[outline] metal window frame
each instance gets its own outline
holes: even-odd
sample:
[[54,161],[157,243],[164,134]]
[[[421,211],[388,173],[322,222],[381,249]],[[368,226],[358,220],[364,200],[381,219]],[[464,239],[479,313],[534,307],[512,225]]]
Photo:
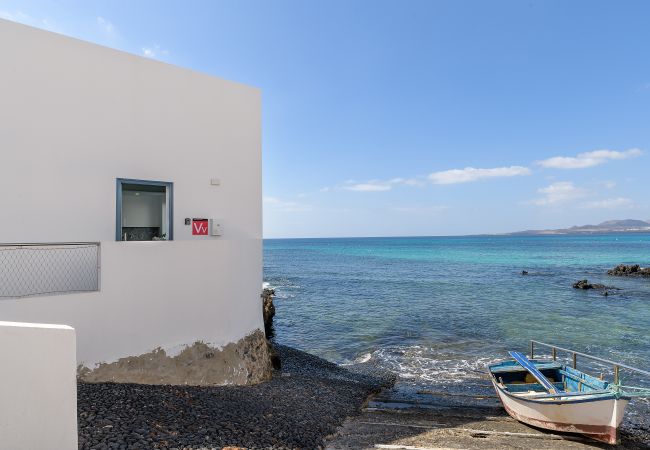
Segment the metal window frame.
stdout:
[[168,235],[167,240],[173,240],[173,182],[169,182],[148,180],[121,178],[117,178],[116,181],[116,234],[115,232],[116,241],[122,241],[122,199],[123,185],[126,184],[145,185],[154,186],[161,186],[166,188],[166,197],[168,221]]

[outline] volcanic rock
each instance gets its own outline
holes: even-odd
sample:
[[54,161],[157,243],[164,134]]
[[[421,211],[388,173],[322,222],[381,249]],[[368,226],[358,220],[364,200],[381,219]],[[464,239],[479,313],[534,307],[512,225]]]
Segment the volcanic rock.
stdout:
[[276,313],[273,301],[275,290],[266,287],[261,294],[263,311],[263,318],[265,330],[265,334],[267,339],[268,350],[272,366],[276,370],[281,370],[281,362],[279,353],[274,347],[272,340],[275,334],[273,326],[273,319]]
[[619,276],[635,276],[650,277],[650,268],[642,268],[639,264],[629,265],[621,264],[608,271],[608,275]]
[[118,449],[212,449],[235,448],[253,450],[271,450],[322,449],[328,436],[333,435],[346,418],[358,414],[369,396],[394,382],[394,376],[375,366],[365,368],[341,367],[312,355],[277,344],[276,349],[282,357],[288,377],[276,372],[270,381],[249,386],[226,385],[222,386],[183,386],[77,382],[78,398],[79,450]]
[[274,290],[269,288],[265,288],[261,294],[262,300],[264,326],[267,339],[272,338],[274,334],[273,325],[273,319],[276,313],[274,304],[273,299],[275,294]]
[[605,285],[601,284],[595,284],[589,283],[587,279],[583,279],[585,280],[580,280],[573,284],[573,288],[578,289],[588,290],[589,289],[605,289],[606,287]]

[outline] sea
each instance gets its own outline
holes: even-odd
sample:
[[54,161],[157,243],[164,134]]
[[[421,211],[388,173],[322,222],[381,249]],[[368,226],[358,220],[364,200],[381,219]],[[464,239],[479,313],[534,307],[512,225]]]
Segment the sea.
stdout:
[[[400,382],[423,386],[435,383],[461,383],[484,377],[487,364],[507,358],[507,350],[529,351],[531,339],[549,343],[650,370],[650,278],[610,277],[606,271],[619,264],[650,265],[650,234],[629,234],[591,235],[344,238],[328,239],[269,239],[264,241],[264,284],[276,290],[275,341],[315,354],[338,364],[351,364],[370,361],[397,374]],[[607,291],[573,289],[572,284],[583,279],[608,286]],[[610,375],[611,368],[589,362],[579,357],[577,366]],[[623,383],[648,385],[650,380],[622,371]],[[549,356],[551,351],[538,346],[536,354]],[[559,352],[559,358],[570,356]]]

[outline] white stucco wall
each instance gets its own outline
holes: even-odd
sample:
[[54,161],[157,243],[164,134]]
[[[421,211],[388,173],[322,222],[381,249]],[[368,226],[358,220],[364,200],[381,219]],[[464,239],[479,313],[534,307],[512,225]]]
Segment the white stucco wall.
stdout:
[[75,341],[75,331],[68,326],[5,322],[0,322],[0,359],[2,366],[0,373],[0,396],[2,403],[0,410],[0,448],[18,450],[50,449],[77,450],[77,415]]
[[261,248],[256,241],[212,240],[205,242],[107,242],[102,245],[102,276],[100,292],[4,300],[0,300],[0,313],[3,319],[16,320],[24,316],[36,321],[69,324],[76,329],[78,336],[77,349],[79,362],[91,367],[97,362],[113,361],[122,356],[139,355],[160,346],[173,351],[182,345],[199,339],[219,346],[235,341],[261,325],[259,316],[261,284],[255,283],[251,275],[251,263],[261,259]]
[[[262,282],[261,123],[261,95],[257,89],[0,19],[0,167],[0,243],[101,242],[101,292],[0,300],[0,318],[7,320],[71,324],[78,332],[78,361],[88,364],[146,352],[158,346],[168,347],[200,340],[220,345],[234,341],[263,326],[259,296]],[[173,182],[174,242],[115,242],[116,177]],[[219,218],[224,230],[221,237],[192,236],[190,227],[183,224],[186,217]],[[213,177],[221,180],[219,187],[210,184]]]

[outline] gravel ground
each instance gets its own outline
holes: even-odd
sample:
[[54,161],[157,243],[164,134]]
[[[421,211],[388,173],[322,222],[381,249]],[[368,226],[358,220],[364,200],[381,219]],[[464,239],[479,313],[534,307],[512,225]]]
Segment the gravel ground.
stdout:
[[358,414],[360,407],[370,394],[394,382],[394,377],[369,365],[359,365],[352,368],[344,368],[303,352],[283,346],[276,346],[282,361],[282,372],[276,374],[272,381],[253,386],[191,387],[103,383],[78,383],[79,449],[219,449],[230,446],[251,449],[322,449],[324,439],[336,431],[346,417]]

